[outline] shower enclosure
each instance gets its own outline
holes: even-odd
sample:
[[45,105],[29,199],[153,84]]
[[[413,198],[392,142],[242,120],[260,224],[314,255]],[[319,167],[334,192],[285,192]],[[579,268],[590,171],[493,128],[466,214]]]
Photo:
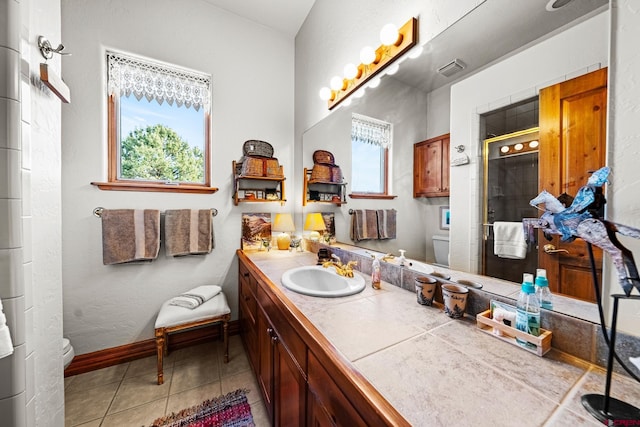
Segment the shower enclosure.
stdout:
[[484,185],[482,274],[515,282],[521,282],[523,272],[535,273],[538,264],[537,247],[530,247],[524,259],[510,259],[497,257],[494,253],[494,240],[493,223],[497,221],[514,222],[521,222],[523,218],[538,217],[538,210],[528,204],[538,193],[538,127],[491,138],[484,140]]

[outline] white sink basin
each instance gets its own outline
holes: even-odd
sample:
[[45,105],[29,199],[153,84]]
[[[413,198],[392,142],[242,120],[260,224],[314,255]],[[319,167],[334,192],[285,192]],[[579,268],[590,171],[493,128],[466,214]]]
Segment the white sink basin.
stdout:
[[365,279],[358,272],[354,271],[354,278],[348,278],[338,275],[333,267],[325,268],[321,266],[304,266],[291,269],[284,272],[281,279],[283,286],[295,292],[306,295],[321,297],[339,297],[351,295],[361,292],[365,287]]

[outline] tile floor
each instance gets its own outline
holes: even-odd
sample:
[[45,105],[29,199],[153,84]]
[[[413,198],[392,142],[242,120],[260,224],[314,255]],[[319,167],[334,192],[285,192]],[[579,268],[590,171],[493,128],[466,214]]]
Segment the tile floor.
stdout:
[[229,364],[223,363],[223,349],[220,341],[193,346],[170,353],[164,362],[164,385],[157,385],[156,356],[150,357],[70,377],[65,378],[65,426],[100,427],[137,427],[149,425],[156,419],[166,414],[198,404],[207,399],[241,388],[249,389],[247,396],[256,426],[269,426],[266,410],[239,336],[231,336],[230,341]]

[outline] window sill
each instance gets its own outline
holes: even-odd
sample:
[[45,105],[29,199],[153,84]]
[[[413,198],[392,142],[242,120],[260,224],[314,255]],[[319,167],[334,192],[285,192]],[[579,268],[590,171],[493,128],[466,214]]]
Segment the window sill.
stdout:
[[166,192],[181,193],[204,194],[211,194],[217,192],[219,188],[185,184],[179,184],[173,185],[150,183],[126,182],[91,182],[91,185],[97,186],[100,190],[113,191],[127,191],[150,192]]
[[352,193],[348,195],[350,198],[357,199],[384,199],[389,200],[394,199],[398,196],[394,195],[383,194],[367,193]]

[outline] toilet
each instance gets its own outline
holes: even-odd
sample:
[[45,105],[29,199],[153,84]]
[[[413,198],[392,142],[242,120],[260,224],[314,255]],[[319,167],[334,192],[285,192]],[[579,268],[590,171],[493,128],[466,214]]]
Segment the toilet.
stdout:
[[74,350],[68,338],[63,338],[63,357],[64,369],[66,369],[74,358],[75,354]]
[[449,235],[433,235],[432,238],[435,256],[435,265],[446,267],[450,266],[449,265]]

